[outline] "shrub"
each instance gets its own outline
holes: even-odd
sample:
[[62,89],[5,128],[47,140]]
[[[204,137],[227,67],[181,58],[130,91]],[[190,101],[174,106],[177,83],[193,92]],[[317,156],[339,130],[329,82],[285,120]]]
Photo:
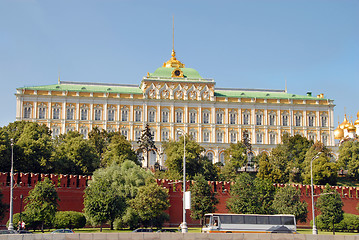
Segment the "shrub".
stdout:
[[[354,214],[352,214],[344,213],[344,217],[342,221],[336,224],[335,225],[335,230],[337,231],[348,232],[352,232],[359,231],[359,216]],[[322,215],[320,215],[316,217],[316,224],[318,229],[323,230],[332,231],[332,224],[329,224],[323,221]]]
[[135,229],[139,227],[140,224],[139,223],[140,219],[138,215],[135,210],[129,207],[126,210],[125,214],[120,218],[117,218],[114,223],[115,230],[116,229],[120,229],[125,228],[127,227],[131,229]]
[[56,228],[70,228],[68,229],[83,228],[86,224],[86,219],[83,213],[79,212],[71,211],[60,211],[56,213],[53,225]]
[[[25,226],[26,229],[30,229],[34,230],[34,231],[40,227],[41,223],[40,221],[34,221],[34,219],[27,216],[25,212],[22,212],[21,216],[21,220],[25,222],[26,225]],[[13,225],[14,229],[16,229],[18,228],[18,224],[20,220],[20,213],[17,213],[13,215]],[[9,225],[9,219],[6,224],[7,228]]]

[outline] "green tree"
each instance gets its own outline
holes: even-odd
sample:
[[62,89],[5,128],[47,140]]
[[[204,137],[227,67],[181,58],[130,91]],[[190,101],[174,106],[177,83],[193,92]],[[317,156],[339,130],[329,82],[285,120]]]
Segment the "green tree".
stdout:
[[86,224],[86,219],[83,213],[79,212],[71,211],[58,211],[60,212],[56,212],[55,218],[53,224],[54,228],[59,228],[57,229],[66,228],[70,229],[83,228]]
[[235,184],[231,188],[230,192],[231,198],[227,202],[227,207],[229,211],[234,213],[257,214],[268,214],[272,213],[272,207],[271,207],[275,192],[275,188],[269,181],[265,180],[255,179],[247,173],[241,173],[237,178]]
[[267,162],[262,161],[259,165],[259,177],[263,179],[269,179],[275,182],[281,183],[294,182],[302,182],[301,176],[302,177],[300,170],[305,157],[308,150],[313,144],[313,142],[304,137],[300,135],[289,136],[289,134],[284,134],[282,137],[282,143],[273,148]]
[[46,172],[53,172],[52,165],[50,161],[51,153],[53,149],[52,146],[52,141],[49,129],[44,125],[40,125],[36,123],[32,122],[18,121],[10,124],[0,129],[0,163],[1,169],[10,169],[11,150],[10,139],[14,139],[14,172],[37,172],[41,173]]
[[273,165],[269,158],[269,156],[264,152],[258,156],[259,169],[257,175],[258,178],[264,180],[268,180],[271,182],[275,183],[280,182],[280,181],[282,174],[280,171],[280,169]]
[[341,169],[346,170],[348,171],[348,175],[355,180],[359,180],[359,142],[357,141],[356,141],[349,140],[344,142],[340,145],[339,150],[338,164]]
[[343,203],[339,194],[339,193],[334,190],[332,190],[329,184],[327,184],[323,192],[318,199],[317,203],[317,207],[318,207],[321,213],[322,222],[327,225],[331,224],[333,228],[333,236],[335,233],[335,224],[338,223],[343,220],[343,213],[344,213],[342,209],[343,205]]
[[219,179],[220,169],[217,165],[212,163],[207,157],[208,156],[201,156],[200,165],[202,166],[201,169],[200,174],[202,174],[207,181],[218,181]]
[[0,190],[0,221],[4,218],[5,214],[6,211],[8,206],[2,202],[3,196],[1,189]]
[[10,142],[9,138],[8,133],[4,128],[0,128],[0,169],[2,169],[2,171],[10,171],[11,165],[11,149]]
[[93,145],[88,140],[83,138],[83,135],[78,132],[71,131],[66,134],[61,135],[56,139],[55,144],[55,150],[52,155],[52,162],[54,162],[55,168],[55,172],[58,173],[74,174],[83,175],[90,175],[98,168],[100,164],[100,160]]
[[112,227],[115,219],[119,219],[128,209],[128,201],[136,197],[139,187],[145,185],[146,178],[153,178],[153,174],[149,171],[143,169],[132,161],[126,160],[120,165],[113,163],[109,166],[105,168],[101,168],[95,171],[92,179],[89,184],[89,187],[85,190],[84,211],[87,218],[93,225],[102,225],[108,221]]
[[103,129],[101,130],[96,126],[89,132],[88,137],[89,140],[95,148],[98,156],[101,158],[103,153],[110,142],[111,138],[115,135],[119,133],[115,132],[107,132],[107,131]]
[[233,181],[237,177],[239,169],[247,165],[248,161],[247,152],[247,147],[241,142],[239,142],[235,144],[231,143],[229,147],[225,150],[224,154],[225,158],[225,164],[221,172],[224,179],[224,180],[229,181]]
[[25,215],[30,218],[34,221],[40,222],[41,226],[41,231],[43,232],[45,223],[47,225],[51,225],[52,222],[58,207],[58,202],[59,198],[55,187],[49,179],[45,177],[45,181],[39,182],[35,185],[34,189],[30,190],[28,197],[24,199],[26,204],[25,209]]
[[[310,184],[311,180],[310,167],[310,163],[312,160],[314,158],[312,165],[313,171],[313,184],[324,185],[328,183],[331,185],[336,185],[337,179],[338,167],[336,163],[331,161],[332,156],[330,150],[321,143],[317,142],[308,150],[306,156],[305,160],[302,165],[304,170],[301,174],[305,184]],[[321,152],[317,158],[314,157]]]
[[113,229],[113,223],[117,217],[121,215],[125,208],[125,198],[121,196],[117,189],[113,186],[111,178],[105,175],[106,171],[96,171],[93,176],[93,180],[90,181],[89,186],[85,189],[84,206],[84,212],[88,220],[94,225],[100,225],[101,229],[100,231],[102,232],[102,227],[106,222],[110,222],[111,230]]
[[216,210],[216,205],[219,202],[215,196],[215,194],[208,183],[202,175],[196,175],[194,178],[194,184],[191,188],[191,218],[196,220],[200,220],[201,225],[205,214],[208,213],[215,212]]
[[163,215],[163,211],[165,211],[170,206],[168,196],[168,190],[163,188],[156,183],[153,179],[146,181],[146,185],[139,188],[138,193],[135,198],[129,201],[130,205],[138,214],[140,218],[143,225],[146,226],[153,226],[155,222],[153,221]]
[[140,138],[137,142],[139,144],[138,151],[139,151],[146,154],[146,166],[148,169],[149,165],[149,153],[152,152],[157,152],[157,147],[155,146],[155,142],[150,130],[149,126],[150,125],[146,124],[145,128],[142,132],[142,134]]
[[307,207],[307,203],[304,201],[300,201],[300,191],[292,186],[289,185],[284,187],[277,190],[275,195],[274,198],[272,207],[277,214],[290,214],[295,215],[297,221],[304,222],[302,223],[306,222],[308,212]]
[[123,136],[119,134],[115,134],[112,138],[103,155],[102,164],[104,166],[108,166],[112,164],[112,163],[121,164],[126,160],[130,160],[139,165],[138,157],[136,153],[132,148],[132,146],[130,142]]
[[[171,140],[163,144],[164,150],[165,155],[166,154],[167,158],[165,164],[168,169],[168,173],[172,176],[179,178],[183,175],[183,167],[184,145],[184,137],[182,136],[179,141],[173,141]],[[186,155],[185,153],[186,159],[186,175],[187,179],[192,179],[198,173],[202,173],[202,158],[201,154],[204,152],[204,148],[200,146],[200,145],[187,135],[186,136]]]

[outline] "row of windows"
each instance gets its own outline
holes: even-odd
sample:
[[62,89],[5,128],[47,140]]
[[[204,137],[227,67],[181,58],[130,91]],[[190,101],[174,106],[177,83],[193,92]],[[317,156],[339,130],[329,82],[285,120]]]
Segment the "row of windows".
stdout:
[[[215,136],[214,142],[219,143],[225,143],[225,133],[218,131],[216,131]],[[260,132],[255,133],[255,144],[264,144],[265,133]],[[268,133],[268,140],[267,144],[277,144],[277,134],[272,132]],[[229,132],[229,143],[236,143],[241,139],[238,139],[238,132]],[[166,129],[161,131],[161,141],[168,141],[170,138],[170,131]],[[202,142],[211,142],[211,132],[205,130],[202,134]],[[142,133],[141,130],[134,130],[134,140],[138,141],[140,137]],[[189,131],[189,135],[191,136],[193,140],[198,141],[198,135],[196,131]],[[128,138],[129,134],[128,129],[124,128],[120,130],[121,134],[127,138]],[[85,138],[87,138],[88,131],[87,128],[80,128],[80,133],[84,135]],[[328,136],[323,134],[321,140],[324,145],[327,145],[328,141]],[[54,128],[53,131],[53,136],[58,136],[60,132],[58,128]],[[308,139],[314,141],[316,136],[313,134],[309,134]],[[67,128],[66,132],[75,130],[72,128]],[[155,137],[155,130],[151,130],[151,134]],[[180,137],[179,132],[176,136],[175,136],[177,141]],[[110,129],[109,132],[114,132],[114,129]]]
[[[161,122],[165,123],[170,122],[169,111],[161,111]],[[114,109],[107,109],[107,121],[115,121],[116,118]],[[86,108],[82,108],[80,111],[80,120],[88,120],[89,110]],[[215,120],[216,124],[224,124],[224,113],[217,112],[215,116],[216,118]],[[242,125],[250,125],[250,113],[242,113]],[[294,126],[303,126],[303,117],[299,115],[294,115]],[[74,120],[74,108],[67,108],[66,113],[66,120]],[[156,111],[151,109],[148,113],[148,122],[156,122]],[[102,120],[102,109],[94,109],[94,121]],[[268,115],[268,125],[272,126],[276,125],[277,116],[272,114]],[[202,123],[206,124],[210,124],[210,112],[203,112],[202,119]],[[255,123],[257,125],[264,125],[264,115],[260,114],[256,114]],[[328,118],[325,114],[320,117],[320,127],[328,127]],[[129,121],[129,110],[123,109],[121,112],[121,121]],[[289,126],[289,116],[286,114],[281,116],[281,123],[277,125]],[[183,123],[183,112],[177,111],[175,115],[175,123]],[[52,108],[52,119],[60,119],[60,108]],[[189,112],[189,123],[197,123],[197,112]],[[237,124],[237,113],[229,113],[229,124]],[[40,107],[39,112],[38,119],[46,119],[46,107]],[[307,118],[307,126],[315,126],[315,116],[310,114]],[[135,110],[135,121],[138,122],[142,121],[142,110]],[[24,107],[24,118],[31,118],[31,107]]]

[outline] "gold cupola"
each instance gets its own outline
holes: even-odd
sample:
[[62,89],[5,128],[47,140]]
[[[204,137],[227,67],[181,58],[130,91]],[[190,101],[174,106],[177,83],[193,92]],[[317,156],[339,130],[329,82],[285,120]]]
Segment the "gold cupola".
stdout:
[[346,123],[347,125],[349,121],[347,119],[346,113],[344,119],[344,120],[338,127],[343,130],[347,127],[345,127],[346,125]]
[[359,110],[357,113],[357,119],[354,123],[355,126],[359,125]]
[[347,127],[348,132],[355,132],[356,131],[356,127],[351,123],[349,123],[348,129]]
[[186,66],[178,60],[177,60],[175,56],[176,56],[176,54],[174,50],[174,49],[172,50],[171,59],[163,64],[163,67],[170,68],[183,68]]
[[340,140],[344,137],[344,132],[342,128],[341,129],[340,125],[338,121],[338,126],[334,131],[334,138]]

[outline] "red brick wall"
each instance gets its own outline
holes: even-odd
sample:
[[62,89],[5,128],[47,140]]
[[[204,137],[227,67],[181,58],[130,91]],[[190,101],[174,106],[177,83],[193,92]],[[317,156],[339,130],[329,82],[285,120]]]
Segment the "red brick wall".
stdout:
[[[40,174],[35,174],[22,173],[18,174],[14,174],[15,187],[13,192],[14,202],[13,208],[14,214],[20,212],[20,194],[25,198],[30,190],[35,186],[37,182],[49,177],[57,187],[57,191],[60,199],[59,204],[59,210],[64,211],[70,210],[82,212],[83,206],[83,200],[84,190],[90,177],[88,176],[66,175]],[[178,226],[182,221],[182,183],[177,183],[170,180],[157,180],[157,183],[168,189],[170,197],[169,199],[171,206],[167,211],[170,216],[170,226]],[[356,207],[359,202],[359,188],[351,187],[332,187],[341,195],[344,205],[343,210],[347,213],[358,214]],[[227,212],[226,206],[226,202],[229,197],[230,185],[233,183],[227,182],[208,182],[212,187],[212,189],[216,191],[219,202],[217,206],[217,212]],[[312,219],[310,185],[292,185],[301,190],[301,199],[308,203],[308,223],[303,225],[308,225],[309,221]],[[9,204],[9,196],[10,192],[9,181],[9,173],[0,173],[0,187],[4,196],[2,201]],[[190,217],[190,210],[187,210],[187,222],[189,226],[198,224],[198,221],[193,221]],[[324,186],[314,186],[314,191],[315,195],[319,195],[323,190]],[[0,225],[4,225],[9,218],[7,213]],[[186,189],[190,189],[190,182],[187,181]],[[276,184],[276,187],[283,187],[283,184]],[[23,202],[22,209],[26,205]]]

